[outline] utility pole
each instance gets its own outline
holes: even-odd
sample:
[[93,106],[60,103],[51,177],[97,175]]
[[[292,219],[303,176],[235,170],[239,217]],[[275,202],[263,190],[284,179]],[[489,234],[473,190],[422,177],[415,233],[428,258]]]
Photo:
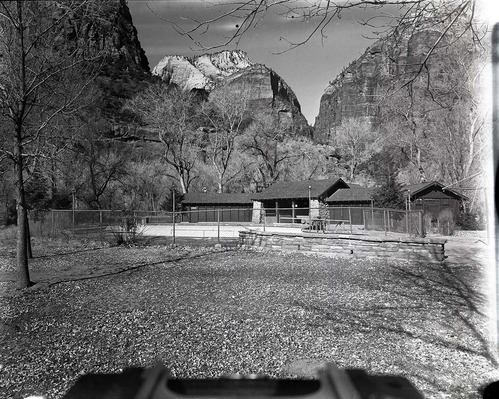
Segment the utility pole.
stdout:
[[309,227],[310,231],[312,229],[311,222],[311,213],[312,209],[311,204],[311,186],[309,185],[308,189],[309,205]]

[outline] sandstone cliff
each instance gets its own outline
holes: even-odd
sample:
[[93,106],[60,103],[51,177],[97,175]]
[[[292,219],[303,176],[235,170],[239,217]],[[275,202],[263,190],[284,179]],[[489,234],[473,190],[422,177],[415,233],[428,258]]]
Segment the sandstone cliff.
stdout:
[[409,36],[401,36],[393,35],[383,40],[379,40],[367,49],[361,57],[354,61],[337,76],[326,88],[321,98],[319,113],[314,124],[314,139],[322,142],[335,135],[335,129],[340,125],[342,121],[351,118],[365,118],[374,126],[379,125],[379,116],[383,98],[386,94],[396,83],[410,76],[419,68],[419,63],[438,33],[429,30],[415,33]]
[[127,121],[127,116],[121,112],[121,108],[125,101],[146,87],[153,79],[151,75],[148,60],[138,38],[138,34],[133,22],[126,0],[99,2],[93,5],[95,12],[106,17],[100,18],[92,18],[76,14],[68,20],[62,33],[67,41],[72,39],[78,42],[78,46],[92,54],[101,54],[104,59],[101,63],[100,71],[95,83],[100,94],[95,97],[104,118],[115,126]]
[[85,49],[89,54],[102,53],[106,55],[106,64],[112,63],[117,65],[121,68],[131,68],[149,72],[149,65],[146,55],[139,42],[137,31],[134,25],[126,0],[117,0],[119,1],[99,2],[90,5],[91,9],[76,9],[69,18],[65,19],[63,28],[61,32],[61,39],[78,44],[79,49]]
[[237,50],[235,51],[224,51],[212,54],[206,54],[192,58],[174,55],[164,57],[152,71],[153,75],[159,76],[164,81],[169,84],[175,84],[185,90],[191,90],[204,91],[208,93],[215,91],[222,85],[228,85],[239,91],[243,86],[249,90],[252,110],[253,114],[272,114],[291,134],[296,135],[311,136],[311,129],[302,113],[298,99],[292,90],[279,75],[264,65],[252,63],[243,51]]

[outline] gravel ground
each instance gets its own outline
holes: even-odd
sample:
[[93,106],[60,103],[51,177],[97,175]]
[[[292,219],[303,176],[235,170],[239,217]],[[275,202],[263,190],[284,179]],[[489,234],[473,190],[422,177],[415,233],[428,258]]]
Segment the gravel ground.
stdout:
[[[301,377],[306,376],[294,367],[300,360],[331,361],[341,368],[364,368],[376,374],[399,374],[407,377],[429,398],[475,398],[480,387],[496,378],[497,356],[489,342],[483,271],[480,265],[450,264],[411,265],[377,260],[355,260],[245,251],[215,252],[211,249],[158,247],[138,248],[92,248],[39,243],[34,252],[41,255],[32,261],[31,267],[42,283],[19,294],[3,296],[0,308],[2,335],[0,358],[0,397],[21,398],[36,394],[59,399],[79,375],[90,372],[118,372],[129,366],[147,367],[160,360],[178,377],[216,377],[226,373],[262,373],[274,377]],[[4,261],[0,270],[11,271],[12,254],[3,248]],[[58,278],[59,270],[66,270],[65,278]],[[3,283],[7,295],[9,283]],[[72,275],[76,281],[65,281]]]

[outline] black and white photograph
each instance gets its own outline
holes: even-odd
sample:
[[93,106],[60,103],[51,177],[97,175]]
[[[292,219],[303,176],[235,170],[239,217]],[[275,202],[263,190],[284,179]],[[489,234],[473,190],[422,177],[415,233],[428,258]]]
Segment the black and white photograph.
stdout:
[[499,160],[499,1],[485,0],[0,0],[0,397],[15,399],[196,399],[283,397],[287,399],[499,399],[498,207],[495,199]]

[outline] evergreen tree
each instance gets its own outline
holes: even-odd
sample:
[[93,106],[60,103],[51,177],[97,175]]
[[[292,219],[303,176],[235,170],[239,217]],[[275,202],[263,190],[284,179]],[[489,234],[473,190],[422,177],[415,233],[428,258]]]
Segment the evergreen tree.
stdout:
[[405,208],[405,201],[402,192],[400,184],[397,183],[394,174],[388,175],[386,180],[380,187],[376,189],[373,195],[373,200],[375,208],[376,207],[384,208],[403,209]]

